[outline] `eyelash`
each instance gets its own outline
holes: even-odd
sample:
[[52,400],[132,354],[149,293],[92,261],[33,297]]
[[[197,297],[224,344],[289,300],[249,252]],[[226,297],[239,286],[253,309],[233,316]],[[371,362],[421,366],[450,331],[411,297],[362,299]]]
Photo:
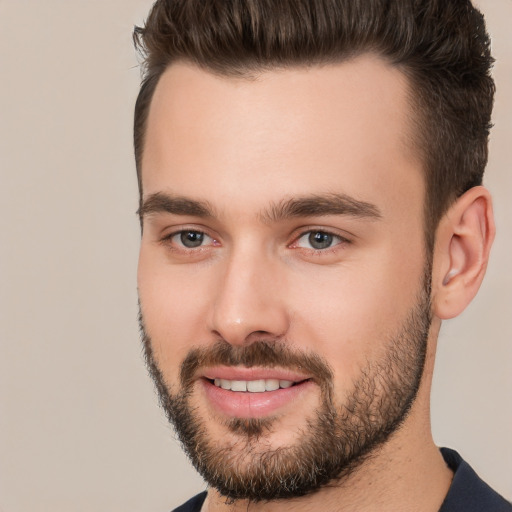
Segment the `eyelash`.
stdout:
[[[351,244],[350,240],[340,235],[324,229],[315,228],[311,228],[300,232],[288,246],[289,248],[302,250],[312,254],[324,254],[336,250],[337,246]],[[221,245],[216,239],[204,231],[196,229],[181,229],[164,236],[160,241],[175,251],[190,253],[207,250],[211,246]],[[326,247],[322,248],[308,247],[301,247],[299,244],[300,240],[307,236],[320,235],[330,237],[332,243]],[[206,237],[212,241],[206,245],[202,243],[195,247],[187,247],[182,243],[173,241],[174,237],[186,235],[184,234],[194,234],[195,236]]]
[[[310,252],[311,253],[318,254],[327,253],[335,250],[341,245],[346,245],[351,243],[351,241],[345,237],[327,230],[318,228],[310,228],[300,233],[295,239],[289,247],[293,248],[302,249]],[[301,239],[308,236],[310,240],[312,236],[318,234],[332,238],[332,244],[324,248],[302,247],[298,245]],[[308,241],[311,245],[311,240]]]
[[202,237],[208,237],[212,241],[209,245],[212,243],[214,245],[218,244],[217,240],[213,237],[209,235],[204,231],[196,229],[180,229],[169,234],[165,236],[161,239],[161,243],[162,243],[169,247],[173,250],[183,252],[197,252],[201,250],[205,250],[208,246],[202,244],[195,247],[187,247],[183,244],[179,245],[177,242],[173,242],[173,239],[178,236],[182,236],[186,234],[190,234],[199,235]]

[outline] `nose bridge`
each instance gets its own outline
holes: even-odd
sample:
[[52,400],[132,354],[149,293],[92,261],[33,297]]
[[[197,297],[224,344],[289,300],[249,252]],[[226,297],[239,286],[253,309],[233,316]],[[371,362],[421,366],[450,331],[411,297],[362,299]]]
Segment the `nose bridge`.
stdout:
[[212,328],[221,338],[230,343],[240,345],[248,343],[257,338],[275,339],[283,336],[288,328],[288,317],[279,284],[282,284],[282,274],[279,270],[279,262],[263,251],[257,251],[247,243],[234,248],[224,262],[223,271],[219,273],[217,291],[212,308]]

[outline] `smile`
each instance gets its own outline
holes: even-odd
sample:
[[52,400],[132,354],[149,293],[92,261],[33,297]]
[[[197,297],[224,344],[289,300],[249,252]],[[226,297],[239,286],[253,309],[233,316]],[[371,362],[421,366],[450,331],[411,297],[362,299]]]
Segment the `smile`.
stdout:
[[279,390],[277,389],[286,389],[291,387],[296,383],[289,380],[268,379],[250,380],[232,380],[216,378],[214,381],[214,385],[223,389],[238,392],[260,393]]
[[223,416],[242,418],[264,418],[290,408],[295,403],[304,399],[306,395],[318,387],[310,376],[282,369],[245,368],[241,367],[218,367],[204,372],[198,379],[204,397],[211,407]]

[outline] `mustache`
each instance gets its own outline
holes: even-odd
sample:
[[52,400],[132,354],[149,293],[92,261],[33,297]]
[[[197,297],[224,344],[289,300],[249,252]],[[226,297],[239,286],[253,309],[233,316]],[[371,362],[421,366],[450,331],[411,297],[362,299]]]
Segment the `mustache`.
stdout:
[[192,384],[195,376],[200,369],[215,366],[243,366],[249,368],[258,366],[268,368],[278,367],[297,371],[309,375],[320,384],[326,385],[332,381],[333,373],[327,361],[316,354],[303,352],[292,349],[282,341],[255,341],[245,346],[234,346],[224,340],[220,340],[208,347],[196,348],[191,350],[182,362],[180,372],[180,381],[184,389],[188,389]]

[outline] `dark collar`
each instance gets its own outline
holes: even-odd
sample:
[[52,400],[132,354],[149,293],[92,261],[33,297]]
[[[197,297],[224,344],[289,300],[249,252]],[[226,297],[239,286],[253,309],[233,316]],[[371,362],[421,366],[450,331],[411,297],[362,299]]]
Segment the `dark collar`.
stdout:
[[441,452],[446,463],[454,473],[452,484],[439,512],[512,512],[512,505],[493,490],[484,482],[480,479],[473,469],[468,465],[456,451],[445,448],[441,448]]

